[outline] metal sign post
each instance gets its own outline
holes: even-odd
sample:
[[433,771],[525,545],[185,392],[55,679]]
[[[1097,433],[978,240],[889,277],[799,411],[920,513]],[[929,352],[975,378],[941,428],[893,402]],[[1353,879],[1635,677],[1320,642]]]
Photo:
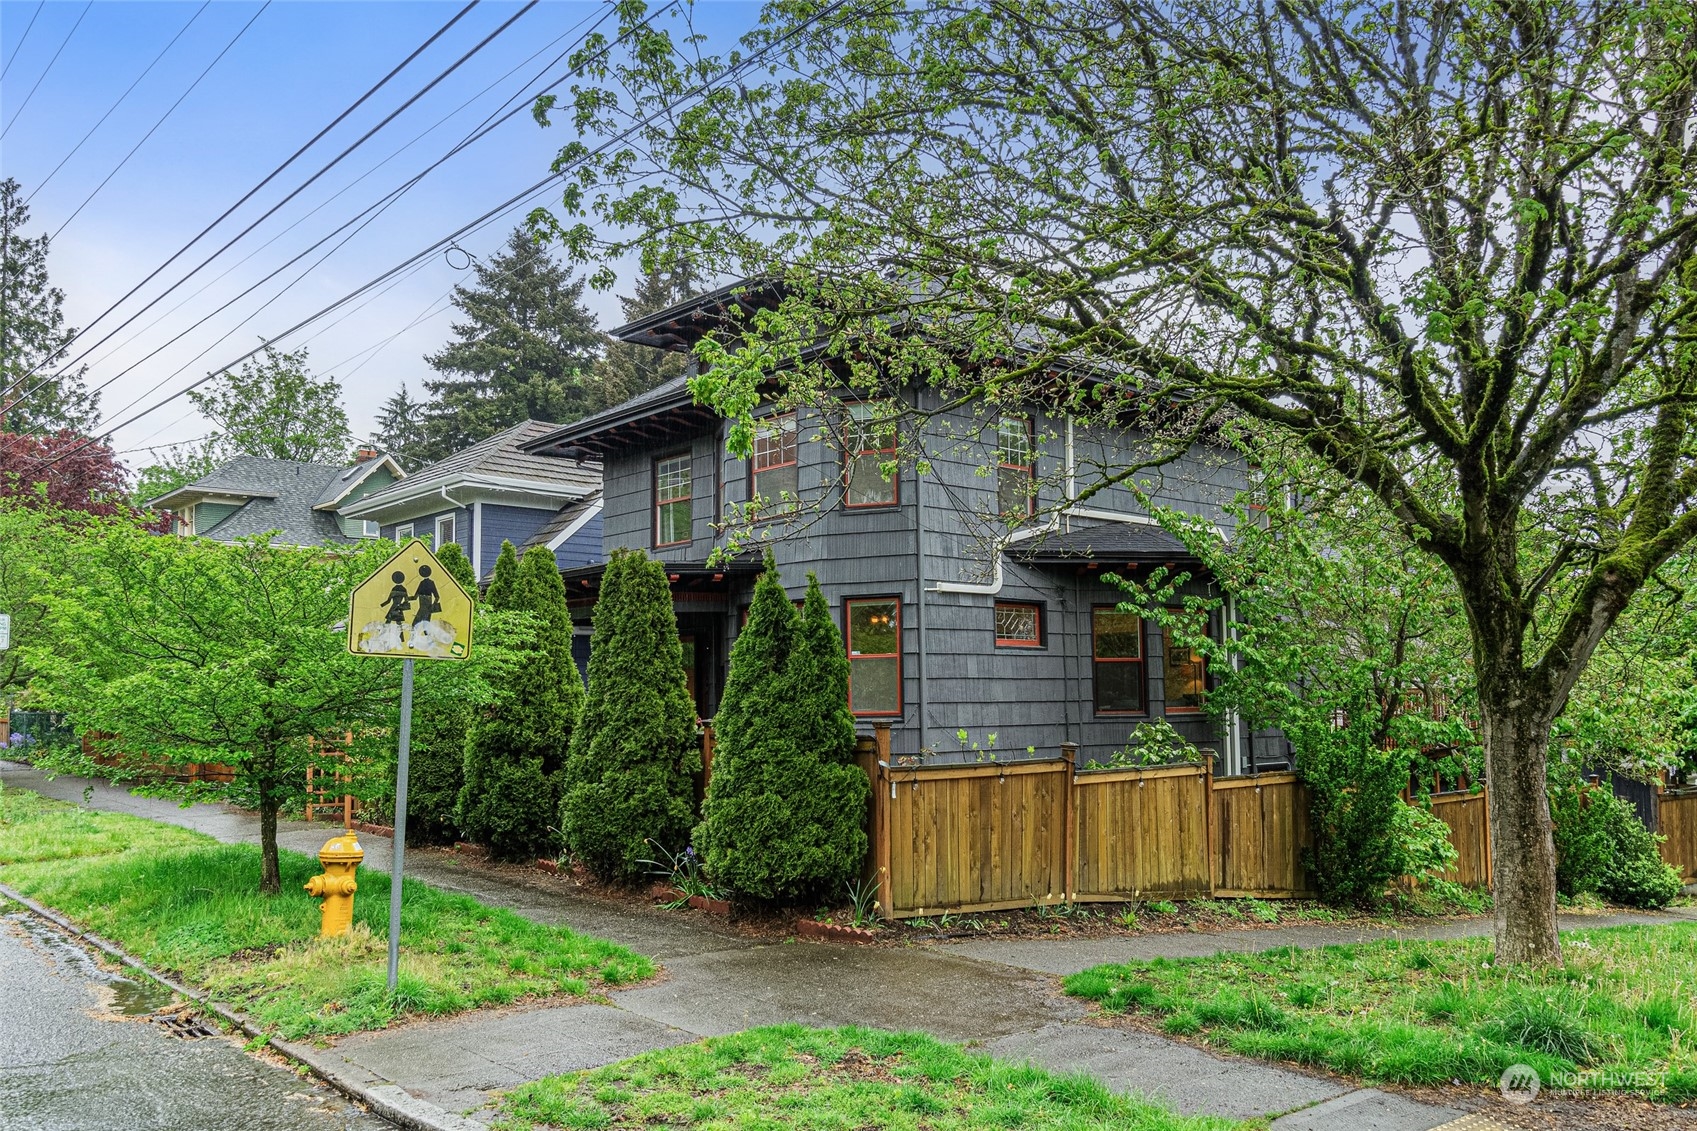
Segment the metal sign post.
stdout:
[[393,858],[392,862],[387,981],[389,990],[394,991],[397,983],[406,822],[414,668],[414,660],[410,657],[403,660],[395,799],[393,822]]
[[394,808],[387,984],[392,993],[397,985],[415,658],[458,660],[470,656],[473,619],[473,600],[438,562],[421,540],[413,539],[351,592],[348,622],[348,650],[356,656],[403,658]]

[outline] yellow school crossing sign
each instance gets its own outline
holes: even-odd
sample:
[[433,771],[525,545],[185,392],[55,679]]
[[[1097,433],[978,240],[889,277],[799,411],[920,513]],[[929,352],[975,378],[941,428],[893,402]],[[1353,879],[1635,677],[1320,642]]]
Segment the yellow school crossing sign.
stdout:
[[464,659],[470,655],[472,634],[472,599],[440,564],[422,540],[413,539],[351,593],[348,626],[348,648],[354,655],[430,659]]

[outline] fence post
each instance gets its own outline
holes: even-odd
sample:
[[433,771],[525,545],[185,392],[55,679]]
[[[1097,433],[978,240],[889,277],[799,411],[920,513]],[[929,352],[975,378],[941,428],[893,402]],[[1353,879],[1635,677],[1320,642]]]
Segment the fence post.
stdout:
[[1078,744],[1074,742],[1062,742],[1060,746],[1064,767],[1063,792],[1063,847],[1062,852],[1063,898],[1068,904],[1072,902],[1076,887],[1075,871],[1076,867],[1076,765]]
[[891,871],[890,795],[893,790],[890,773],[891,745],[891,723],[875,723],[875,774],[873,780],[873,854],[880,912],[885,919],[894,918],[893,877]]
[[1206,865],[1208,872],[1208,893],[1211,898],[1218,885],[1216,877],[1220,873],[1216,866],[1218,851],[1216,820],[1216,802],[1214,790],[1213,758],[1204,758],[1205,850],[1207,856]]

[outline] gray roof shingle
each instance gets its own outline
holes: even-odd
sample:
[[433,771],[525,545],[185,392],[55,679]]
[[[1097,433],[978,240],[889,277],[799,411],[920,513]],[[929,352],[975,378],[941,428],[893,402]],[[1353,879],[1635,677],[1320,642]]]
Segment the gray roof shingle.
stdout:
[[586,493],[600,488],[601,470],[599,464],[579,465],[565,460],[534,455],[522,448],[560,427],[550,422],[527,420],[418,470],[406,478],[363,497],[358,501],[357,508],[364,509],[427,488],[477,478],[523,480],[551,486],[563,493]]
[[1160,526],[1142,523],[1111,522],[1041,535],[1009,547],[1007,553],[1012,558],[1034,564],[1056,564],[1093,561],[1194,560],[1194,556],[1180,540]]

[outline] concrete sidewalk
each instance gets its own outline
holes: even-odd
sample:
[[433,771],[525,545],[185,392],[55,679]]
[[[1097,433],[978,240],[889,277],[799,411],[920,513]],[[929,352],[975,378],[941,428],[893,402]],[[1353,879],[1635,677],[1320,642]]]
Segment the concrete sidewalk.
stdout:
[[[565,893],[544,875],[492,869],[438,853],[409,854],[408,875],[544,922],[611,939],[661,960],[665,976],[647,985],[609,993],[610,1003],[492,1010],[342,1038],[327,1053],[341,1073],[367,1084],[394,1084],[449,1111],[477,1114],[494,1092],[549,1074],[598,1066],[650,1049],[777,1022],[921,1030],[952,1041],[969,1042],[998,1057],[1093,1075],[1116,1090],[1148,1096],[1180,1111],[1269,1118],[1280,1131],[1427,1131],[1463,1114],[1372,1089],[1209,1052],[1147,1033],[1089,1023],[1087,1006],[1061,994],[1055,975],[1110,961],[1350,942],[1377,937],[1450,937],[1489,930],[1488,923],[1447,923],[1401,932],[1347,925],[1077,940],[982,940],[895,949],[751,940],[700,917],[631,908]],[[0,761],[0,782],[80,804],[89,789],[88,805],[194,828],[228,842],[256,842],[257,819],[208,804],[186,808],[79,779],[48,780],[28,767]],[[327,826],[284,821],[278,838],[285,847],[311,855],[327,838]],[[365,835],[368,868],[387,869],[391,850],[387,839]],[[1669,921],[1670,916],[1586,916],[1582,925]]]

